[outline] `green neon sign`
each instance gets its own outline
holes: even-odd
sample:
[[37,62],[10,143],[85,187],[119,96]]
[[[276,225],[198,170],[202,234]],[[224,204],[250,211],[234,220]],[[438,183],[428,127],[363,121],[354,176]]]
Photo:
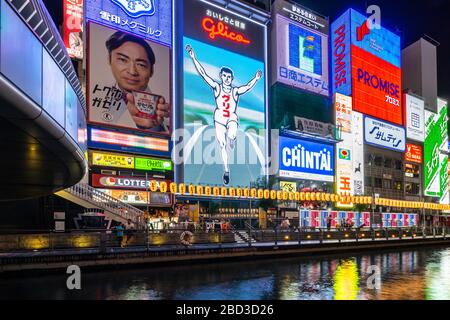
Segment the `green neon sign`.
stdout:
[[135,160],[135,169],[139,170],[154,171],[169,171],[173,170],[173,166],[171,161],[167,160],[154,159],[150,158],[140,158],[136,157]]

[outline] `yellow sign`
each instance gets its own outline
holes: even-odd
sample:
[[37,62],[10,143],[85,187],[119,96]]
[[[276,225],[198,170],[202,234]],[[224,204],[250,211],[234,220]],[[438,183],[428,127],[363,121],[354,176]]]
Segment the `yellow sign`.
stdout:
[[92,152],[92,164],[98,166],[112,167],[121,168],[134,169],[134,157],[114,154],[96,152]]
[[281,191],[288,192],[296,192],[297,190],[297,186],[296,182],[292,182],[280,181],[280,187]]

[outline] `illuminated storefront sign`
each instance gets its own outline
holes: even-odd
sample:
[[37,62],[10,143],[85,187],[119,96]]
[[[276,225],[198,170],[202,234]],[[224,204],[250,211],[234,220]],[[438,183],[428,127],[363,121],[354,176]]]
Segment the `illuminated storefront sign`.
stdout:
[[[150,187],[150,180],[146,180],[145,178],[130,177],[116,176],[112,176],[96,174],[92,174],[92,186],[95,187],[113,189],[117,188],[122,189],[127,189],[148,190]],[[160,180],[151,179],[156,182],[158,190],[159,188]]]
[[64,0],[63,4],[64,6],[64,13],[63,36],[65,47],[66,47],[70,57],[77,59],[83,59],[83,40],[82,33],[83,15],[83,0]]
[[364,127],[365,139],[366,143],[374,146],[401,152],[405,152],[406,148],[406,133],[404,128],[379,120],[371,118],[366,116],[364,119]]
[[100,152],[93,152],[91,157],[92,161],[92,165],[99,166],[112,167],[119,168],[134,169],[134,157]]
[[333,61],[332,65],[333,79],[332,89],[334,93],[340,93],[348,96],[352,95],[353,101],[353,110],[403,126],[401,88],[400,37],[382,27],[372,30],[368,29],[362,36],[360,27],[366,24],[367,18],[354,10],[350,9],[337,19],[332,25],[332,41]]
[[133,33],[139,36],[168,45],[172,45],[172,1],[167,1],[141,0],[137,1],[125,0],[96,0],[96,1],[86,1],[86,16],[88,20],[95,21],[108,26],[120,29],[129,33]]
[[284,177],[332,182],[334,181],[334,146],[326,144],[311,142],[304,140],[296,139],[285,137],[279,137],[279,176]]
[[120,132],[94,128],[88,126],[88,145],[92,148],[126,152],[132,152],[155,155],[168,156],[169,154],[169,142],[167,139],[163,139],[145,136],[128,134]]
[[100,191],[122,202],[139,206],[151,205],[158,206],[170,206],[172,203],[172,197],[169,193],[151,192],[132,190],[119,190],[101,189],[97,189]]
[[[337,194],[344,196],[350,196],[354,195],[353,159],[354,155],[353,148],[352,115],[352,100],[350,97],[339,94],[335,94],[334,103],[336,115],[336,122],[338,126],[341,126],[341,141],[337,145],[336,168],[336,184]],[[339,208],[350,208],[354,205],[350,203],[340,203],[337,204]]]
[[166,171],[170,171],[173,169],[172,162],[167,160],[163,160],[146,158],[140,158],[136,157],[135,160],[135,169],[141,170],[145,170],[149,171],[153,170]]
[[334,133],[335,129],[334,125],[330,124],[299,117],[294,117],[296,131],[317,136],[324,137],[334,138],[335,134]]
[[354,190],[354,196],[362,196],[365,194],[364,183],[365,172],[364,169],[364,133],[363,114],[353,111],[352,114],[352,122],[353,144],[353,168]]
[[296,192],[297,190],[297,183],[295,182],[280,181],[280,189],[281,191],[290,192]]
[[277,58],[274,67],[277,71],[277,77],[273,80],[292,86],[326,96],[329,96],[328,64],[328,21],[324,18],[314,15],[303,8],[283,1],[279,1],[276,17],[276,34],[272,35],[276,38]]
[[[183,142],[184,146],[182,176],[178,177],[185,183],[234,186],[247,186],[265,175],[266,135],[264,131],[266,127],[266,49],[267,27],[254,19],[250,19],[211,2],[198,0],[175,1],[176,10],[183,19],[179,19],[180,27],[183,31],[183,38],[178,51],[183,54],[183,62],[179,67],[179,73],[183,80],[177,89],[180,94],[181,107],[176,110],[181,113],[177,127],[184,130]],[[248,155],[256,156],[251,160]]]
[[405,161],[410,162],[412,162],[422,164],[423,158],[423,150],[421,146],[411,144],[407,144],[406,146]]
[[424,100],[415,97],[405,93],[404,97],[406,118],[405,119],[407,131],[407,138],[410,139],[421,142],[424,142],[425,136],[425,105]]

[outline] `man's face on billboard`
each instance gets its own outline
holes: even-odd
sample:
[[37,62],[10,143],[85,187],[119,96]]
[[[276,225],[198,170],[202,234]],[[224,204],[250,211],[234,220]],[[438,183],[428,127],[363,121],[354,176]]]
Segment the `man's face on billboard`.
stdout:
[[223,84],[229,86],[232,84],[233,79],[233,75],[231,73],[227,72],[221,72],[221,74],[220,74]]
[[111,52],[111,56],[110,63],[113,74],[120,88],[129,92],[134,91],[145,90],[152,75],[153,71],[153,66],[151,65],[144,47],[134,42],[125,42],[124,44]]

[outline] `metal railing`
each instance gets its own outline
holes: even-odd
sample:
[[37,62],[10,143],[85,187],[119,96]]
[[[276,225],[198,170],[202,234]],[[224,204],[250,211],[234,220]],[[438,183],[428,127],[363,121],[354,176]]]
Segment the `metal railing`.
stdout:
[[88,202],[93,205],[102,209],[107,213],[109,213],[116,217],[123,219],[132,221],[138,229],[145,229],[145,224],[143,220],[144,212],[137,208],[122,202],[121,201],[106,194],[86,184],[80,183],[65,190],[72,195]]

